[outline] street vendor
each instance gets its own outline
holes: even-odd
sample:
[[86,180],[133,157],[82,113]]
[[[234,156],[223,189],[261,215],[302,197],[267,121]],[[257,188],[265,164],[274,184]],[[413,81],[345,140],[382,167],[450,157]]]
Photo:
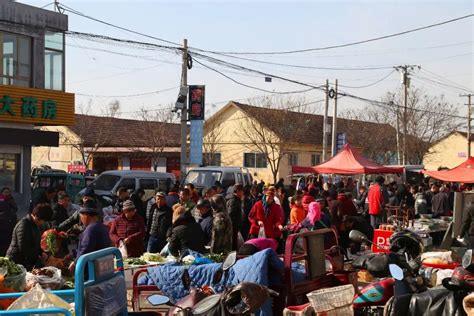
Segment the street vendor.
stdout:
[[82,224],[86,227],[79,237],[79,241],[76,258],[74,262],[69,266],[70,272],[74,271],[77,260],[83,255],[102,249],[106,248],[111,246],[111,242],[109,237],[109,233],[107,228],[99,219],[99,211],[95,208],[80,207],[82,208],[79,211],[80,220]]
[[11,242],[8,250],[7,251],[7,257],[11,258],[15,263],[23,265],[28,270],[42,266],[42,252],[40,244],[41,242],[41,234],[40,227],[46,223],[52,220],[53,215],[53,211],[50,205],[45,203],[40,203],[35,206],[31,212],[18,222],[14,229]]
[[145,223],[143,217],[138,214],[134,204],[131,200],[128,200],[123,203],[123,213],[113,221],[109,233],[110,238],[116,247],[119,247],[121,241],[125,244],[127,251],[129,257],[140,257],[144,252]]

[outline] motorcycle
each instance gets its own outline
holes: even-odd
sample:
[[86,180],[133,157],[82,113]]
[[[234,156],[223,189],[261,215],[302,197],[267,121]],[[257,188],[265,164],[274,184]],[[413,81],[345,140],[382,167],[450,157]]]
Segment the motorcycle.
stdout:
[[[385,305],[394,295],[395,290],[414,293],[426,290],[423,280],[419,275],[419,270],[420,266],[419,259],[420,250],[415,256],[409,255],[404,247],[397,249],[390,249],[390,253],[371,255],[369,260],[373,260],[380,269],[377,274],[368,269],[370,273],[383,278],[366,286],[356,294],[353,300],[353,306],[355,315],[383,315]],[[407,271],[407,278],[403,281],[397,282],[395,278],[389,276],[390,263],[395,263],[405,267]],[[352,230],[348,237],[355,242],[373,244],[365,235],[358,231]],[[367,268],[368,262],[364,261],[363,268]]]
[[[213,287],[209,287],[197,288],[194,292],[191,290],[189,295],[179,301],[175,304],[171,303],[168,297],[156,294],[150,295],[147,299],[150,304],[154,306],[163,305],[173,306],[173,308],[168,315],[187,316],[209,316],[232,315],[251,315],[261,308],[270,296],[278,296],[278,293],[261,285],[249,282],[242,282],[235,286],[231,287],[225,287],[224,292],[219,294]],[[226,284],[230,268],[234,265],[237,259],[236,252],[231,252],[226,258],[220,268],[215,272],[212,282],[214,287],[224,278],[223,284]],[[188,271],[185,270],[182,277],[182,281],[186,288],[190,287],[191,282]],[[203,294],[203,288],[209,290]],[[201,293],[201,295],[196,295],[196,293]]]

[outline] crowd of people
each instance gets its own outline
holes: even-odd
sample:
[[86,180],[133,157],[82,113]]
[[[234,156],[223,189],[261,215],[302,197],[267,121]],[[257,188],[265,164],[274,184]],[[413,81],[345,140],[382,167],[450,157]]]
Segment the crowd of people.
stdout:
[[172,187],[168,192],[157,191],[153,197],[144,201],[145,191],[128,192],[124,187],[117,190],[113,210],[116,219],[106,225],[102,221],[102,202],[90,187],[86,190],[78,209],[72,208],[71,199],[61,188],[48,188],[42,196],[32,203],[30,212],[17,222],[17,207],[8,187],[3,189],[0,195],[0,217],[1,229],[0,255],[5,255],[29,269],[41,266],[45,261],[45,252],[40,246],[41,235],[44,230],[53,228],[68,235],[78,235],[77,248],[69,254],[67,247],[62,255],[74,257],[69,269],[73,271],[77,260],[81,255],[110,246],[126,248],[129,257],[138,257],[145,252],[179,256],[187,250],[224,254],[234,250],[245,256],[266,248],[271,248],[280,253],[284,252],[285,239],[288,234],[300,231],[327,228],[333,228],[342,247],[358,251],[359,245],[354,245],[348,238],[349,230],[356,229],[372,238],[374,229],[386,221],[386,207],[402,205],[415,210],[416,214],[431,214],[435,217],[452,214],[454,200],[453,195],[455,190],[472,190],[470,186],[458,187],[435,183],[430,186],[414,186],[392,183],[387,184],[381,175],[367,186],[359,185],[349,176],[336,183],[323,183],[323,177],[313,178],[306,187],[297,187],[296,180],[285,186],[283,179],[274,185],[266,186],[263,181],[247,186],[236,184],[228,189],[217,183],[199,192],[192,184]]

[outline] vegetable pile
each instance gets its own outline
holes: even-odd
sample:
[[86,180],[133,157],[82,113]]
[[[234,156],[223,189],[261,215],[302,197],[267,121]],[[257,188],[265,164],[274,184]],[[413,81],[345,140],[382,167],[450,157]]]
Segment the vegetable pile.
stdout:
[[128,259],[124,259],[124,263],[128,265],[134,266],[138,266],[147,265],[147,262],[139,258],[126,258]]
[[218,253],[220,254],[209,254],[204,256],[204,257],[209,259],[216,263],[222,263],[225,259],[225,257],[223,253]]
[[145,253],[139,258],[147,262],[155,262],[160,263],[158,262],[163,262],[166,260],[160,254],[156,253]]
[[6,275],[10,277],[13,276],[21,274],[23,272],[20,267],[7,257],[0,257],[0,270],[3,269],[7,272]]

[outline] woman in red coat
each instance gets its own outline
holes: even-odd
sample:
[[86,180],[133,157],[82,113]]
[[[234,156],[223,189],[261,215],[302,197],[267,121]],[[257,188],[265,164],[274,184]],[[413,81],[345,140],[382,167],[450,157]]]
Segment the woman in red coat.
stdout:
[[270,238],[279,239],[282,234],[283,212],[280,206],[274,202],[275,192],[276,191],[274,187],[269,187],[267,190],[263,199],[256,202],[249,213],[249,220],[251,224],[249,235],[250,233],[249,239],[257,238],[261,227],[264,227],[265,235],[266,238]]
[[144,252],[145,223],[143,217],[136,213],[135,204],[130,200],[124,202],[122,214],[112,222],[109,234],[110,238],[117,248],[122,240],[126,246],[129,257],[140,257]]

